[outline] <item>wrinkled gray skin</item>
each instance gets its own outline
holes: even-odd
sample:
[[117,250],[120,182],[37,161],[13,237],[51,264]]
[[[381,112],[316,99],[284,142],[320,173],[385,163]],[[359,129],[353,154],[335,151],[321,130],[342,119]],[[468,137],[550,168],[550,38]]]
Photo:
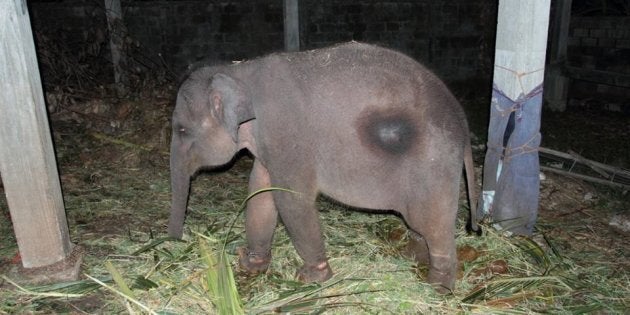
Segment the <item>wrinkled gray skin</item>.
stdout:
[[267,270],[271,257],[270,246],[279,215],[304,263],[297,276],[304,281],[323,281],[331,277],[332,271],[328,264],[317,211],[314,205],[318,194],[323,194],[352,207],[379,210],[395,210],[402,215],[416,243],[416,260],[429,262],[428,281],[441,291],[453,290],[457,264],[454,234],[462,165],[466,155],[469,184],[472,180],[468,129],[464,114],[457,101],[438,78],[412,59],[394,51],[354,42],[328,48],[298,53],[280,53],[245,62],[223,66],[202,68],[192,73],[180,88],[173,116],[173,130],[171,151],[172,207],[168,229],[171,237],[181,238],[191,178],[199,168],[226,165],[240,149],[248,149],[255,158],[249,184],[249,192],[270,186],[287,188],[299,193],[276,191],[259,194],[250,200],[246,212],[246,229],[247,247],[240,251],[240,266],[251,273]]

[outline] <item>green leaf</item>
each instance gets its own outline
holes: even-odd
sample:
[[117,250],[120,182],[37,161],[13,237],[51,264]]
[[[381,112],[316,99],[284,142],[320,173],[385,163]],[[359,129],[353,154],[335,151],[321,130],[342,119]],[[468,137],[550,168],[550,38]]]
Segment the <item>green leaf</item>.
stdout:
[[124,280],[121,274],[113,265],[110,261],[106,261],[105,264],[106,269],[109,271],[112,276],[114,281],[118,286],[121,292],[131,298],[135,299],[134,293],[132,291],[127,285]]
[[135,256],[142,253],[155,248],[156,247],[161,244],[169,241],[178,242],[185,242],[185,241],[178,239],[177,239],[170,237],[163,237],[154,240],[148,244],[133,252],[131,255]]
[[206,283],[209,293],[209,297],[217,308],[218,314],[244,314],[242,307],[241,300],[236,285],[233,273],[228,262],[224,251],[219,251],[219,256],[217,260],[214,254],[209,248],[205,240],[200,235],[198,239],[200,255],[208,267],[205,273]]
[[133,285],[132,286],[133,289],[138,289],[147,291],[154,288],[158,288],[160,286],[159,285],[143,276],[138,276],[135,280]]

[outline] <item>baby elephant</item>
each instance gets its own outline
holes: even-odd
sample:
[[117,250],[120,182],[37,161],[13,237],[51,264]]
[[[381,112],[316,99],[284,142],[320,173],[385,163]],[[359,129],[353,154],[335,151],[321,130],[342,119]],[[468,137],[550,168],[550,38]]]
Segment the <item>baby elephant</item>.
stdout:
[[[240,266],[251,273],[265,271],[270,263],[272,239],[279,215],[304,263],[297,275],[303,281],[325,281],[333,275],[328,263],[315,201],[319,193],[356,208],[398,211],[404,219],[415,241],[421,243],[415,259],[429,262],[428,281],[441,291],[453,290],[457,263],[454,234],[462,167],[465,163],[470,198],[472,196],[473,172],[468,129],[464,113],[455,98],[435,75],[414,60],[398,52],[367,44],[352,42],[327,48],[295,53],[279,53],[248,61],[227,65],[201,68],[192,73],[179,90],[172,122],[173,127],[170,164],[172,188],[172,206],[168,228],[170,236],[181,239],[191,177],[200,167],[213,167],[228,164],[239,150],[246,149],[255,157],[249,183],[250,193],[267,187],[287,188],[297,193],[278,191],[261,193],[250,200],[246,212],[246,229],[247,247],[240,252]],[[472,215],[475,203],[471,201]]]

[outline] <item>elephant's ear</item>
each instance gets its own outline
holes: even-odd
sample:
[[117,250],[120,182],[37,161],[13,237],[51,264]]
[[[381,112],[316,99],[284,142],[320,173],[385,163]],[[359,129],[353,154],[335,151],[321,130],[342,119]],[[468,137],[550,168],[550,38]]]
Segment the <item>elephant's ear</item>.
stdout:
[[211,112],[213,116],[224,124],[226,129],[230,134],[235,142],[238,141],[238,127],[240,123],[253,119],[254,117],[251,101],[247,88],[241,81],[221,73],[217,73],[212,77],[210,85],[210,98]]

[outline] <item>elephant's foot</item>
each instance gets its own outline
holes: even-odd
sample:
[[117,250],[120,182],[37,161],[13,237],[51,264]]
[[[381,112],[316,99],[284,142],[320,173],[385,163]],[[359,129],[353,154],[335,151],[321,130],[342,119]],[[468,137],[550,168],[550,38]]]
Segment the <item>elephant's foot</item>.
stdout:
[[452,292],[455,286],[456,270],[456,260],[454,257],[446,256],[441,257],[436,255],[430,256],[433,260],[429,269],[428,277],[428,281],[435,289],[438,293],[445,294]]
[[239,261],[239,266],[241,270],[249,274],[253,274],[253,275],[265,272],[267,270],[271,260],[271,256],[270,252],[263,254],[251,251],[248,249],[243,247],[238,249]]
[[311,265],[305,264],[299,269],[297,273],[297,277],[300,281],[309,283],[316,282],[320,283],[325,281],[331,278],[333,274],[332,270],[326,260],[316,265]]
[[448,273],[430,270],[428,277],[428,281],[434,288],[438,293],[442,294],[446,294],[451,293],[454,288],[455,276]]

